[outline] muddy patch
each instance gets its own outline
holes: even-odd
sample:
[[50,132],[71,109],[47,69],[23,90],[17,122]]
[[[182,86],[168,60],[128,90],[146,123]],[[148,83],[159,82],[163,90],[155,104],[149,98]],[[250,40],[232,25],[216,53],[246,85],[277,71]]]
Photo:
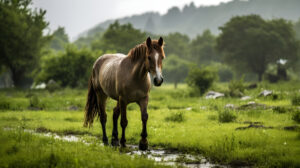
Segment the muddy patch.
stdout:
[[[221,167],[230,167],[227,165],[220,165],[211,163],[201,155],[194,155],[183,153],[177,151],[160,148],[154,149],[150,148],[146,151],[139,150],[137,145],[130,145],[128,144],[126,148],[120,148],[120,153],[123,154],[129,155],[133,157],[137,156],[142,157],[153,160],[159,164],[168,165],[176,167],[200,168]],[[81,142],[87,145],[93,144],[87,141],[83,138],[76,135],[69,134],[67,135],[62,135],[55,133],[44,127],[41,127],[35,130],[26,129],[22,129],[22,131],[30,133],[36,135],[46,137],[50,137],[59,140],[70,142]],[[5,131],[16,131],[19,129],[11,128],[4,128]],[[99,139],[94,136],[88,135],[88,138],[93,139]],[[103,146],[103,143],[96,144]]]

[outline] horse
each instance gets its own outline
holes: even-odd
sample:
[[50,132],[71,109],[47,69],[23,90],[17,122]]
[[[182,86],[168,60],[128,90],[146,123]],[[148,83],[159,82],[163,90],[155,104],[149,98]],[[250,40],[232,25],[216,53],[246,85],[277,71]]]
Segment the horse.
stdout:
[[[107,117],[105,107],[107,98],[109,97],[117,101],[116,107],[113,110],[113,127],[111,143],[112,146],[119,146],[121,142],[121,147],[126,147],[125,130],[128,124],[126,108],[129,103],[136,103],[140,106],[142,125],[142,129],[141,138],[139,144],[139,150],[147,150],[148,146],[147,135],[147,124],[148,116],[147,107],[149,99],[149,94],[151,86],[151,82],[150,73],[153,77],[153,82],[155,86],[159,86],[163,83],[162,68],[162,62],[165,57],[163,46],[165,45],[162,37],[157,40],[152,40],[149,36],[146,41],[136,46],[130,50],[127,56],[123,54],[106,54],[99,57],[95,62],[93,66],[91,75],[88,83],[88,94],[85,109],[84,127],[92,126],[94,119],[97,115],[100,119],[103,135],[102,139],[104,144],[108,146],[108,139],[106,133],[106,125]],[[119,143],[117,123],[120,114],[121,114],[121,120],[120,124],[122,129],[122,135]]]

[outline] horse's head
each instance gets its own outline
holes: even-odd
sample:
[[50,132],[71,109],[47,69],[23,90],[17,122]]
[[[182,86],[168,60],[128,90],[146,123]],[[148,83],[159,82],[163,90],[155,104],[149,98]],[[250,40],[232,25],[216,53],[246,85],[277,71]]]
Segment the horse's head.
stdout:
[[151,38],[149,36],[146,41],[147,48],[147,52],[146,67],[153,77],[155,86],[159,86],[163,83],[162,70],[162,62],[165,57],[164,51],[163,48],[163,44],[164,44],[162,36],[161,38],[160,36],[159,40],[151,40]]

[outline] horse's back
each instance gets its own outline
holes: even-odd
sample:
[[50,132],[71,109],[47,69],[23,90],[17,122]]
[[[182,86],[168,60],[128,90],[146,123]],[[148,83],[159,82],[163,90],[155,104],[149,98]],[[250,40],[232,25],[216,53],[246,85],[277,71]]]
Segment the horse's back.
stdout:
[[121,61],[127,56],[123,54],[105,54],[97,59],[93,66],[94,80],[94,85],[96,85],[96,87],[101,87],[101,88],[106,95],[114,99],[118,99],[118,97],[116,89],[116,84],[117,70],[120,65]]

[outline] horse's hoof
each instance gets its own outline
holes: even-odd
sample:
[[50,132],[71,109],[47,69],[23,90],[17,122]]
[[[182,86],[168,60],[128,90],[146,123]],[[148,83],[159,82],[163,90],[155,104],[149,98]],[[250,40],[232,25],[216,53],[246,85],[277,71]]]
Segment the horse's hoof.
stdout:
[[126,140],[122,140],[121,138],[120,144],[121,142],[121,147],[126,147]]
[[107,138],[103,138],[103,143],[106,147],[109,143],[108,142],[108,139]]
[[144,151],[148,149],[148,143],[147,139],[141,139],[139,143],[139,149]]
[[111,144],[113,146],[119,146],[120,144],[119,145],[119,140],[117,139],[112,139]]

